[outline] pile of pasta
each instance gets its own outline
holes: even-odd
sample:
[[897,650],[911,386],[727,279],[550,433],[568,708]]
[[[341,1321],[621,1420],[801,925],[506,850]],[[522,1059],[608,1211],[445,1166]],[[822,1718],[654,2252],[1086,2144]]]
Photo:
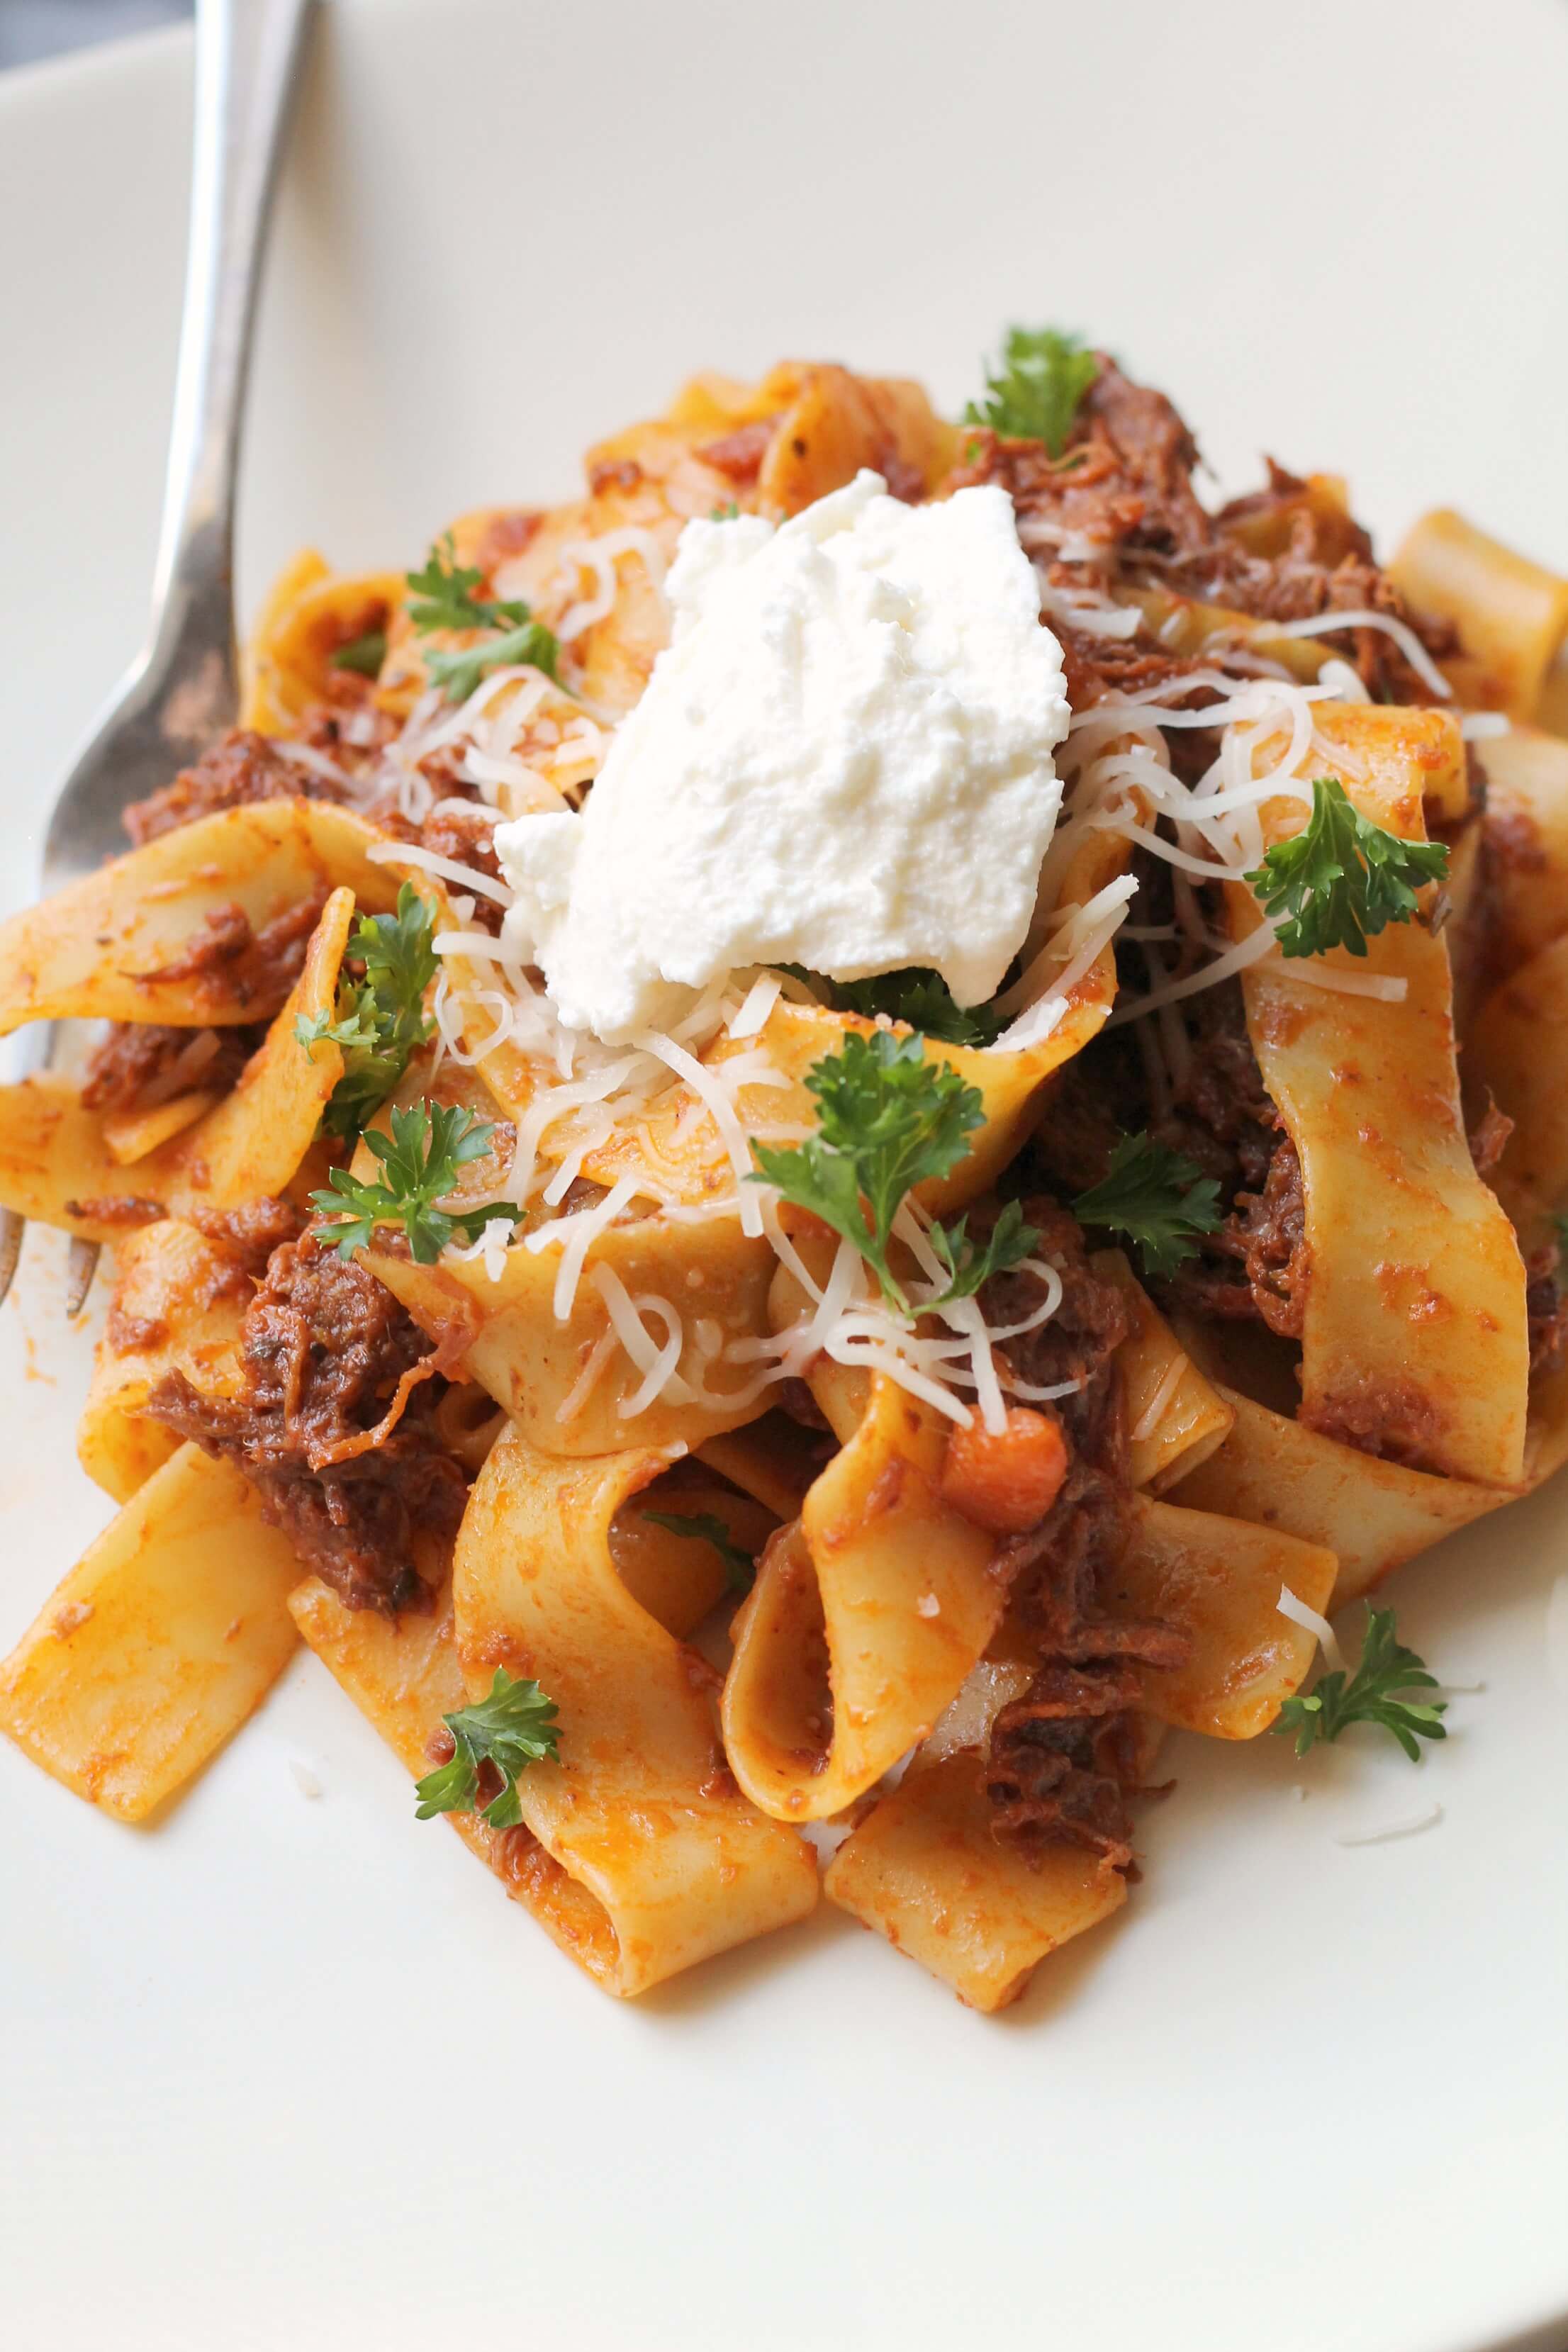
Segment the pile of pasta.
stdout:
[[[416,1777],[444,1717],[486,1694],[497,1667],[537,1679],[559,1709],[560,1749],[519,1776],[520,1828],[457,1814],[452,1826],[516,1901],[607,1991],[633,1996],[711,1955],[801,1918],[825,1895],[985,2011],[1015,1999],[1043,1956],[1119,1909],[1127,1876],[1085,1846],[999,1838],[984,1783],[989,1728],[1022,1671],[994,1538],[944,1499],[942,1471],[956,1418],[878,1365],[818,1355],[800,1368],[829,1438],[810,1450],[743,1349],[809,1318],[832,1250],[796,1222],[793,1264],[745,1207],[719,1110],[744,1135],[812,1129],[806,1073],[868,1021],[777,992],[754,1034],[721,1024],[643,1118],[598,1134],[569,1106],[538,1124],[554,1072],[515,1024],[500,1041],[459,877],[405,860],[359,807],[283,798],[225,809],[165,834],[0,929],[0,1024],[112,1021],[219,1028],[255,1018],[239,967],[188,958],[214,914],[238,905],[255,933],[308,899],[324,900],[300,975],[237,1086],[116,1118],[57,1074],[0,1089],[0,1203],[115,1252],[112,1305],[79,1433],[80,1462],[119,1509],[0,1670],[0,1726],[49,1774],[123,1822],[145,1822],[246,1722],[301,1638]],[[1511,725],[1480,743],[1493,815],[1516,814],[1529,856],[1494,866],[1488,991],[1458,1007],[1447,936],[1434,924],[1390,925],[1357,965],[1337,950],[1308,977],[1274,959],[1243,971],[1247,1026],[1300,1159],[1312,1276],[1300,1351],[1301,1413],[1259,1400],[1220,1328],[1173,1329],[1117,1251],[1094,1257],[1131,1309],[1116,1364],[1131,1444],[1132,1528],[1111,1608],[1180,1631],[1184,1662],[1139,1667],[1148,1761],[1167,1727],[1235,1741],[1263,1733],[1312,1668],[1316,1634],[1279,1607],[1282,1587],[1310,1618],[1366,1594],[1400,1562],[1548,1477],[1568,1453],[1568,1372],[1529,1384],[1524,1262],[1568,1196],[1568,1108],[1554,1036],[1568,1020],[1568,587],[1443,513],[1416,527],[1394,571],[1412,604],[1457,625],[1453,702],[1426,709],[1320,698],[1308,757],[1385,830],[1419,839],[1429,811],[1466,805],[1465,708],[1502,711]],[[331,1013],[355,916],[391,911],[407,877],[437,908],[447,1014],[393,1099],[458,1103],[530,1137],[540,1161],[616,1196],[562,1291],[563,1250],[510,1246],[424,1265],[380,1241],[361,1255],[453,1370],[444,1430],[473,1483],[456,1543],[418,1561],[438,1601],[424,1614],[355,1610],[301,1564],[239,1470],[176,1438],[142,1408],[171,1370],[209,1395],[235,1393],[242,1310],[195,1215],[307,1195],[325,1181],[321,1117],[343,1068],[336,1045],[301,1051],[297,1024]],[[513,531],[505,510],[458,521],[455,559],[496,568],[572,646],[572,690],[538,688],[532,767],[569,798],[647,678],[667,628],[656,572],[686,520],[735,497],[734,475],[702,456],[722,436],[755,436],[763,454],[742,503],[786,515],[870,465],[937,487],[954,461],[952,436],[913,387],[798,366],[749,388],[701,378],[664,417],[589,452],[585,496]],[[306,555],[273,593],[248,656],[246,724],[287,738],[342,688],[333,654],[367,629],[387,637],[372,701],[399,726],[425,711],[426,683],[401,574],[342,578]],[[921,1199],[944,1213],[984,1196],[1026,1140],[1063,1069],[1114,1013],[1118,968],[1109,938],[1072,976],[1046,1034],[1018,1049],[923,1045],[980,1092],[968,1155]],[[1383,1382],[1439,1403],[1436,1459],[1418,1471],[1322,1435],[1314,1409]],[[1468,1096],[1491,1094],[1515,1127],[1489,1185],[1474,1170],[1461,1101],[1459,1041]],[[665,1527],[673,1475],[679,1514],[711,1513],[759,1570],[738,1606],[714,1546]],[[1127,839],[1087,834],[1058,904],[1081,910],[1127,866]],[[1478,829],[1449,875],[1455,908],[1483,884]],[[1266,840],[1300,821],[1285,800],[1262,803]],[[678,1350],[647,1308],[684,1301]],[[721,1089],[724,1062],[747,1054],[762,1077]],[[1232,892],[1236,940],[1260,919],[1250,894]],[[727,1669],[713,1664],[712,1626],[730,1618]],[[532,1205],[531,1233],[569,1208]]]

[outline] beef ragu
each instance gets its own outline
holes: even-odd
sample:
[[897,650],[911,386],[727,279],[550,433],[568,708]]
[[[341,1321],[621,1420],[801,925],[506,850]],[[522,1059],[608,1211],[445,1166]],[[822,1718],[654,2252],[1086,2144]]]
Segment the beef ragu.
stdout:
[[464,1470],[441,1445],[434,1427],[435,1408],[445,1384],[436,1351],[381,1282],[307,1236],[275,1247],[242,1325],[240,1346],[245,1388],[236,1399],[202,1394],[180,1370],[168,1373],[149,1399],[147,1412],[205,1450],[234,1463],[258,1489],[266,1515],[288,1532],[304,1565],[319,1573],[350,1606],[384,1612],[428,1607],[429,1594],[412,1557],[415,1534],[455,1535],[468,1495]]
[[[1113,1357],[1131,1328],[1123,1293],[1088,1265],[1083,1232],[1070,1213],[1038,1195],[1025,1201],[1025,1215],[1039,1234],[1038,1254],[1055,1266],[1062,1281],[1062,1300],[1053,1318],[1008,1349],[1016,1373],[1038,1386],[1078,1381],[1078,1392],[1040,1409],[1058,1422],[1067,1444],[1068,1468],[1056,1502],[1040,1524],[1007,1543],[999,1566],[1009,1585],[1009,1624],[1039,1659],[1028,1689],[994,1718],[986,1782],[998,1830],[1028,1843],[1065,1838],[1091,1848],[1118,1868],[1133,1856],[1127,1799],[1136,1791],[1141,1766],[1139,1666],[1179,1664],[1191,1646],[1184,1633],[1157,1623],[1114,1620],[1105,1612],[1128,1532],[1129,1468],[1121,1387]],[[983,1298],[988,1318],[1005,1324],[1024,1320],[1039,1297],[1040,1276],[1026,1268],[997,1276]]]
[[[1345,511],[1271,460],[1267,488],[1209,512],[1192,486],[1200,454],[1191,431],[1165,395],[1129,380],[1107,353],[1099,353],[1099,375],[1083,398],[1059,457],[1052,457],[1040,442],[1005,440],[983,426],[970,431],[955,486],[999,480],[1012,495],[1023,545],[1047,561],[1065,545],[1093,550],[1109,581],[1157,587],[1262,621],[1295,621],[1333,611],[1385,613],[1411,626],[1433,652],[1452,651],[1453,634],[1414,616],[1373,557],[1371,540]],[[1083,709],[1110,686],[1133,688],[1171,681],[1203,665],[1175,656],[1147,625],[1131,638],[1110,639],[1078,630],[1059,607],[1047,615],[1054,629],[1066,629],[1069,698]],[[1423,700],[1427,690],[1386,632],[1352,624],[1321,642],[1338,645],[1379,700]],[[1070,593],[1082,578],[1078,563],[1060,560],[1048,567],[1051,585]]]
[[[1109,359],[1048,330],[1014,330],[966,424],[939,417],[917,384],[792,362],[750,388],[714,374],[590,454],[570,504],[468,512],[398,576],[290,567],[247,656],[245,721],[125,817],[132,849],[66,901],[0,927],[0,1024],[113,1014],[77,1098],[0,1087],[0,1204],[117,1248],[116,1288],[82,1428],[83,1464],[128,1503],[0,1670],[0,1727],[79,1793],[104,1803],[101,1725],[118,1706],[115,1811],[142,1819],[238,1727],[299,1631],[409,1766],[420,1819],[444,1814],[575,1959],[623,1996],[830,1900],[987,2010],[1014,1998],[1040,1958],[1124,1901],[1159,1728],[1336,1737],[1304,1698],[1321,1616],[1434,1538],[1531,1486],[1568,1429],[1568,1322],[1541,1145],[1531,1023],[1563,991],[1517,992],[1568,895],[1568,757],[1544,675],[1568,632],[1568,585],[1436,512],[1383,571],[1336,478],[1270,466],[1252,496],[1211,501],[1184,416]],[[123,1642],[126,1592],[153,1627],[177,1589],[225,1646],[180,1756],[145,1737],[199,1643]],[[191,1026],[121,1021],[145,1003],[110,952],[152,890],[165,1003]],[[284,1011],[332,883],[375,903],[321,937],[304,1023]],[[1442,1737],[1438,1708],[1390,1699],[1402,1745]],[[154,1140],[205,1113],[222,1150]],[[800,1830],[843,1830],[825,1874]],[[1463,1043],[1470,1151],[1454,1127]]]

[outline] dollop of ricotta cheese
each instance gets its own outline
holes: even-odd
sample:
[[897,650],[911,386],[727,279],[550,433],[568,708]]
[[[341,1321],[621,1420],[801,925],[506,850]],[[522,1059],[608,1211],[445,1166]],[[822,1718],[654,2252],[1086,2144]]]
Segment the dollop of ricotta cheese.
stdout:
[[748,965],[791,962],[846,982],[911,964],[935,967],[962,1005],[993,995],[1026,935],[1061,796],[1051,755],[1069,724],[1059,642],[1041,622],[1037,575],[1018,542],[1010,499],[999,486],[968,488],[940,502],[914,508],[891,499],[879,475],[868,472],[777,528],[753,516],[687,524],[667,582],[674,628],[641,699],[618,730],[583,812],[528,815],[496,828],[496,849],[514,897],[502,933],[509,949],[541,969],[562,1020],[613,1044],[678,1020],[704,985]]

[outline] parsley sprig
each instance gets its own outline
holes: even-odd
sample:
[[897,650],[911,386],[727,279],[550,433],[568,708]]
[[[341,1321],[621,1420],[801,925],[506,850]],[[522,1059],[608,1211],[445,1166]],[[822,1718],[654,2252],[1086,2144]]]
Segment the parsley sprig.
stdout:
[[1281,952],[1285,958],[1307,958],[1341,945],[1357,958],[1367,955],[1366,940],[1393,922],[1408,922],[1417,910],[1416,889],[1447,876],[1449,854],[1446,844],[1406,841],[1381,828],[1355,809],[1338,779],[1321,775],[1314,780],[1312,812],[1304,831],[1268,850],[1262,866],[1244,876],[1272,921],[1282,912],[1289,919],[1277,926]]
[[1331,1743],[1352,1724],[1366,1722],[1379,1726],[1394,1738],[1412,1761],[1422,1761],[1421,1739],[1444,1739],[1446,1701],[1415,1702],[1399,1697],[1401,1692],[1440,1687],[1417,1654],[1396,1640],[1394,1611],[1379,1611],[1369,1605],[1362,1656],[1352,1676],[1341,1668],[1321,1675],[1309,1695],[1298,1694],[1285,1700],[1272,1729],[1295,1738],[1297,1754],[1303,1757],[1318,1739]]
[[1126,1234],[1136,1246],[1143,1270],[1152,1276],[1169,1277],[1197,1250],[1197,1236],[1217,1230],[1221,1223],[1217,1182],[1203,1178],[1195,1163],[1142,1132],[1121,1138],[1112,1152],[1104,1180],[1075,1199],[1071,1209],[1079,1224],[1108,1227]]
[[321,1041],[337,1045],[344,1055],[344,1069],[322,1115],[322,1131],[346,1140],[355,1139],[403,1076],[412,1053],[433,1033],[424,1004],[424,992],[437,975],[437,961],[434,946],[435,909],[405,881],[400,887],[395,913],[360,918],[347,952],[364,965],[363,980],[340,979],[333,1013],[296,1016],[295,1038],[310,1055]]
[[647,1510],[642,1515],[647,1521],[677,1535],[705,1541],[716,1551],[724,1566],[730,1589],[739,1593],[749,1591],[755,1577],[755,1558],[732,1541],[728,1527],[717,1514],[710,1512],[689,1515]]
[[500,1217],[515,1221],[519,1212],[507,1204],[493,1202],[470,1211],[447,1210],[437,1204],[454,1190],[461,1167],[486,1157],[495,1129],[492,1122],[478,1122],[467,1108],[442,1106],[426,1099],[407,1107],[393,1107],[389,1132],[371,1128],[363,1138],[381,1165],[381,1181],[363,1182],[343,1168],[331,1171],[330,1189],[312,1192],[310,1202],[324,1222],[319,1230],[345,1260],[371,1244],[377,1226],[401,1223],[416,1263],[432,1265],[454,1235],[474,1242],[486,1224]]
[[481,1767],[488,1761],[500,1772],[504,1786],[484,1809],[480,1817],[494,1829],[519,1826],[522,1817],[516,1780],[528,1765],[556,1755],[559,1734],[556,1707],[536,1681],[514,1678],[499,1666],[487,1696],[443,1718],[456,1743],[452,1759],[416,1782],[416,1820],[426,1820],[444,1812],[474,1811]]
[[1006,1203],[984,1242],[968,1237],[966,1214],[950,1228],[934,1222],[928,1234],[931,1244],[951,1278],[948,1286],[931,1305],[937,1308],[974,1295],[995,1275],[1006,1270],[1032,1253],[1039,1238],[1038,1229],[1026,1224],[1016,1201]]
[[337,669],[373,678],[378,676],[385,658],[387,637],[384,630],[372,630],[352,639],[337,649],[331,656],[331,666]]
[[[819,1129],[796,1148],[752,1144],[759,1168],[751,1180],[771,1183],[789,1202],[810,1212],[854,1245],[876,1273],[885,1301],[902,1316],[912,1312],[907,1295],[889,1269],[888,1255],[894,1218],[912,1187],[947,1173],[967,1152],[969,1136],[984,1118],[983,1097],[946,1064],[927,1062],[921,1034],[900,1038],[880,1029],[868,1037],[850,1033],[839,1053],[816,1061],[804,1081],[819,1107]],[[1026,1254],[1036,1239],[1033,1230],[1003,1216],[983,1251],[967,1239],[963,1220],[950,1234],[937,1223],[931,1228],[931,1244],[954,1278],[941,1298],[921,1302],[921,1312],[967,1296],[984,1280]]]
[[500,632],[484,644],[460,650],[431,651],[426,656],[426,672],[454,703],[467,700],[488,672],[502,666],[530,664],[554,679],[560,647],[553,634],[532,618],[530,605],[522,600],[489,600],[475,595],[484,580],[479,568],[458,565],[451,533],[430,550],[425,567],[405,575],[415,598],[407,609],[416,631]]
[[1099,362],[1079,336],[1050,328],[1031,331],[1015,327],[1008,330],[995,373],[987,373],[985,399],[967,404],[963,422],[989,426],[1003,437],[1042,441],[1051,457],[1060,457],[1079,406],[1099,373]]
[[905,1024],[931,1039],[966,1047],[983,1047],[991,1045],[1007,1023],[988,1005],[960,1007],[942,976],[928,967],[909,967],[850,982],[837,982],[795,966],[784,966],[824,993],[832,1008],[872,1019],[883,1017]]

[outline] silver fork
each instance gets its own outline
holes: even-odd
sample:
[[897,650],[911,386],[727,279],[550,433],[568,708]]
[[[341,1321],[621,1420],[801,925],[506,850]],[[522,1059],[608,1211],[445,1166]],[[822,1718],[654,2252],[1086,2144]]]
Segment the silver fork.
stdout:
[[[44,895],[54,893],[127,846],[120,819],[127,805],[157,789],[195,759],[238,713],[238,672],[232,593],[232,525],[237,467],[258,280],[284,131],[298,79],[310,0],[197,0],[193,178],[186,275],[167,475],[147,642],[103,711],[60,790],[47,829],[39,879]],[[79,1314],[91,1287],[99,1245],[72,1240],[67,1313]],[[25,1221],[14,1211],[0,1209],[0,1302],[16,1268]],[[23,1069],[47,1067],[58,1043],[53,1024],[25,1034]]]

